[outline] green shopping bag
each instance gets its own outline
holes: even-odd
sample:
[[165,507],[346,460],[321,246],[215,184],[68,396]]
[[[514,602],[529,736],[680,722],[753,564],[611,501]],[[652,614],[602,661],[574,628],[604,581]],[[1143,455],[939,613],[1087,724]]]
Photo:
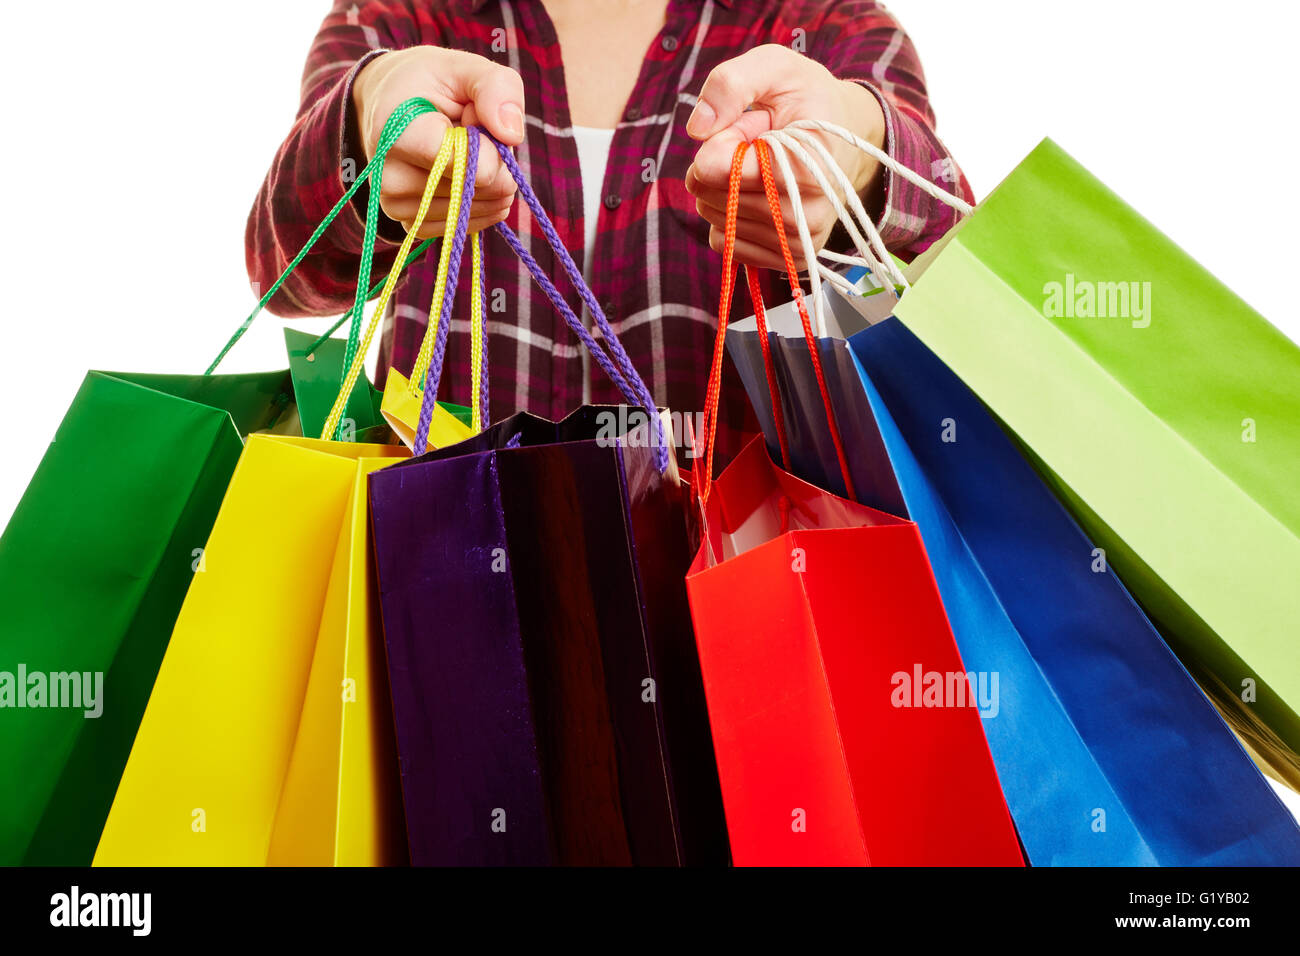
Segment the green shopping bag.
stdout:
[[288,372],[218,376],[137,375],[92,371],[87,375],[0,540],[0,768],[0,864],[87,865],[91,859],[180,606],[193,575],[203,570],[203,548],[242,448],[242,434],[275,428],[297,433]]
[[897,306],[896,313],[1003,421],[1100,550],[1078,556],[1099,572],[1116,571],[1245,742],[1283,778],[1300,788],[1300,496],[1296,492],[1300,453],[1300,348],[1050,141],[1045,141],[953,232]]

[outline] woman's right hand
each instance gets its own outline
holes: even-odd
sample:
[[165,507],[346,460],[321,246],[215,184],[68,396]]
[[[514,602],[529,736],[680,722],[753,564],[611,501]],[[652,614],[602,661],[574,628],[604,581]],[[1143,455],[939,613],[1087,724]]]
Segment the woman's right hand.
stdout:
[[[477,55],[430,46],[420,46],[379,55],[364,66],[355,79],[353,87],[354,107],[367,161],[372,157],[380,134],[391,112],[405,100],[419,96],[430,100],[440,112],[419,115],[390,149],[384,168],[380,199],[384,213],[410,230],[431,168],[446,131],[454,125],[482,125],[507,146],[519,146],[524,136],[524,95],[522,79],[517,72]],[[477,232],[505,219],[516,192],[516,184],[494,148],[486,142],[479,155],[469,229]],[[443,235],[447,228],[450,166],[418,235],[422,238]]]

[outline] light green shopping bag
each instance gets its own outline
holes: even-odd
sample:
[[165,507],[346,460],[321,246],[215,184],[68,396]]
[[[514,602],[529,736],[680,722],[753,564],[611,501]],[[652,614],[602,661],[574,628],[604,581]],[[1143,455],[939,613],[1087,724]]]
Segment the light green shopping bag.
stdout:
[[1300,349],[1049,140],[1043,142],[953,234],[897,306],[896,314],[971,387],[1013,434],[1103,553],[1079,555],[1099,573],[1115,570],[1241,736],[1285,780],[1300,787],[1300,365]]

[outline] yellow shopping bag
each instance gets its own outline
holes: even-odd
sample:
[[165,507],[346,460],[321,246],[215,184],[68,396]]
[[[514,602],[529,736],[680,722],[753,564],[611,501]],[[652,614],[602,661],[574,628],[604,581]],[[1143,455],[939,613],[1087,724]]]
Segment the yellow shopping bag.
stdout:
[[358,458],[334,558],[299,727],[273,829],[268,863],[275,865],[393,865],[408,862],[385,654],[373,564],[370,560],[367,475],[393,462],[393,458]]
[[394,862],[400,860],[404,831],[396,799],[398,785],[379,628],[375,624],[366,545],[365,474],[409,454],[400,446],[354,444],[254,434],[246,444],[181,611],[95,854],[94,865],[236,865]]
[[[390,368],[381,402],[381,413],[393,431],[407,447],[413,447],[421,409],[423,393],[395,368]],[[440,404],[435,403],[428,436],[428,448],[444,447],[464,440],[476,434],[476,430],[463,423]],[[475,408],[474,421],[481,421],[479,410]]]

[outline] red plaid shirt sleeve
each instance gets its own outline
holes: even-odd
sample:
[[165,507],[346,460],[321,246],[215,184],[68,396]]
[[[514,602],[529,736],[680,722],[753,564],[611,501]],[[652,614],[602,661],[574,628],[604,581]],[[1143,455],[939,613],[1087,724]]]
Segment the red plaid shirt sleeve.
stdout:
[[[897,20],[879,4],[866,0],[845,0],[830,7],[812,34],[809,55],[827,67],[838,78],[859,83],[875,95],[882,105],[886,121],[886,150],[893,159],[969,202],[975,201],[969,185],[935,131],[935,118],[929,102],[923,70],[916,48]],[[888,171],[885,180],[885,206],[878,225],[886,245],[900,258],[910,261],[955,225],[956,212],[898,175]]]
[[[353,147],[357,140],[352,104],[352,81],[363,66],[386,51],[429,41],[416,34],[414,14],[406,4],[358,4],[353,0],[336,0],[315,38],[303,73],[300,107],[293,126],[278,151],[249,216],[246,232],[246,265],[255,290],[268,288],[282,273],[363,168],[365,158]],[[364,211],[370,189],[364,183],[350,207],[343,210],[269,304],[274,313],[287,317],[336,314],[352,307],[364,229]],[[376,253],[375,270],[381,274],[389,268],[397,245],[393,240],[394,224],[381,217],[384,227]]]

